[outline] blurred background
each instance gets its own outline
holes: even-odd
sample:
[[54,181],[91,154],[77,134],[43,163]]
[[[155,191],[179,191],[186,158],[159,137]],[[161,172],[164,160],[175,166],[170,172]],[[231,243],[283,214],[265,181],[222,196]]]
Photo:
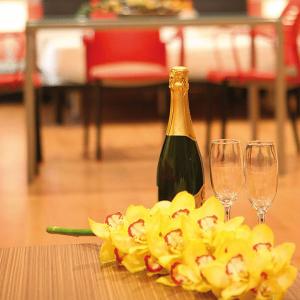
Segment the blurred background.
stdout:
[[[35,60],[36,68],[33,77],[36,99],[37,159],[39,163],[39,172],[31,183],[27,183],[26,129],[25,124],[26,116],[23,99],[23,93],[26,47],[25,27],[27,21],[35,22],[67,20],[102,20],[133,17],[173,16],[180,18],[192,18],[196,16],[256,16],[268,18],[277,18],[284,14],[286,7],[293,1],[285,0],[182,0],[166,1],[66,0],[0,0],[0,233],[0,246],[9,246],[56,243],[72,243],[75,239],[48,235],[44,232],[47,225],[57,225],[79,227],[87,227],[87,216],[100,220],[116,209],[121,212],[131,203],[140,203],[150,206],[156,201],[156,166],[164,138],[169,106],[169,95],[167,86],[169,66],[185,64],[190,70],[190,107],[200,149],[207,170],[207,151],[210,139],[224,137],[240,139],[244,144],[251,139],[251,129],[249,124],[248,87],[247,80],[229,85],[222,75],[229,74],[236,76],[241,71],[253,70],[255,64],[255,79],[262,83],[267,79],[269,85],[258,89],[259,107],[259,139],[275,140],[274,105],[274,82],[276,66],[275,46],[277,37],[272,27],[260,25],[254,33],[249,26],[163,27],[158,30],[116,30],[99,32],[83,29],[42,29],[37,31]],[[289,72],[297,78],[288,94],[287,101],[288,118],[286,126],[287,172],[280,179],[278,195],[268,217],[270,225],[274,226],[279,241],[288,240],[294,241],[299,223],[299,178],[300,172],[298,128],[297,118],[299,114],[298,75],[300,64],[298,58],[298,16],[296,21],[289,25],[292,29],[285,41],[292,41],[289,45],[285,45],[286,53],[292,53],[285,62]],[[256,216],[243,192],[233,210],[233,215],[245,215],[249,224],[255,224]],[[207,194],[212,194],[208,174],[206,174]],[[255,58],[251,59],[251,47],[255,38]],[[300,255],[298,251],[296,259],[299,267]]]

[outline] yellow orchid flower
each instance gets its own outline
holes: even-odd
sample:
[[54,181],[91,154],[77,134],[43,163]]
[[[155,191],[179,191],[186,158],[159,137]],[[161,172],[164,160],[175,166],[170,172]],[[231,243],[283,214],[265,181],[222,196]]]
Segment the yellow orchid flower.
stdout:
[[124,216],[124,227],[111,231],[111,238],[113,243],[120,252],[125,253],[122,263],[129,271],[134,272],[140,271],[146,268],[151,273],[159,273],[174,260],[179,258],[183,249],[182,238],[182,233],[181,229],[182,217],[189,215],[190,211],[195,210],[195,201],[193,196],[186,192],[181,192],[170,202],[164,201],[157,203],[150,211],[142,206],[130,206],[127,210]]
[[257,287],[252,290],[256,295],[256,299],[268,299],[272,294],[275,299],[281,299],[288,287],[291,285],[295,278],[297,273],[295,268],[290,265],[291,259],[295,249],[294,244],[288,243],[284,243],[274,248],[274,235],[271,229],[265,224],[259,224],[253,228],[251,241],[253,250],[256,254],[259,254],[260,262],[260,282]]
[[198,238],[202,240],[212,252],[221,244],[223,240],[227,240],[231,236],[245,235],[245,227],[242,231],[239,229],[244,221],[243,217],[232,218],[229,222],[224,223],[224,210],[223,206],[220,202],[216,197],[211,197],[204,202],[203,206],[191,212],[190,217],[186,221],[184,225],[184,229],[189,239]]
[[100,250],[100,260],[102,264],[114,261],[116,261],[120,264],[124,265],[130,272],[137,272],[145,269],[144,256],[148,251],[145,232],[145,223],[150,211],[142,206],[132,206],[134,205],[128,207],[124,216],[120,213],[109,215],[106,219],[105,224],[97,223],[89,218],[90,227],[94,234],[104,240]]
[[293,283],[297,275],[297,269],[290,265],[291,259],[293,254],[295,250],[295,245],[291,243],[285,243],[273,248],[269,246],[260,246],[254,248],[256,252],[259,252],[259,256],[263,257],[262,264],[263,268],[260,274],[260,282],[257,287],[252,290],[256,295],[256,299],[268,300],[271,296],[275,299],[281,299],[286,291]]
[[[152,238],[155,240],[155,247],[153,251],[149,248],[154,255],[161,258],[159,260],[164,267],[170,270],[170,275],[158,279],[158,282],[168,285],[180,285],[187,289],[202,291],[209,291],[209,284],[203,278],[200,268],[204,262],[209,262],[215,259],[210,244],[219,225],[224,225],[224,209],[221,203],[214,197],[210,197],[201,208],[195,209],[192,208],[189,214],[185,217],[180,218],[181,224],[176,224],[176,220],[168,221],[171,223],[163,226],[180,241],[179,235],[181,238],[181,245],[183,248],[178,251],[168,248],[158,235]],[[229,230],[237,227],[244,221],[239,219],[238,222],[231,221],[232,224],[228,225]],[[161,226],[158,220],[155,221],[158,231]],[[169,231],[171,226],[181,228],[171,231]],[[200,242],[202,247],[198,246]],[[168,252],[167,256],[164,252]],[[163,232],[163,229],[158,232]],[[194,246],[197,245],[198,249]],[[163,253],[160,252],[164,249]],[[178,243],[175,245],[178,247]]]
[[107,216],[107,217],[104,224],[95,222],[94,220],[90,219],[88,219],[90,228],[94,234],[103,240],[103,242],[101,246],[99,255],[100,257],[100,261],[103,265],[104,264],[112,262],[116,260],[116,251],[111,239],[111,230],[121,227],[123,224],[123,217],[121,213],[117,211],[117,213]]
[[174,262],[180,260],[181,258],[185,240],[183,233],[183,223],[187,220],[189,215],[195,210],[195,201],[194,196],[186,192],[180,192],[175,197],[172,202],[166,201],[162,201],[156,204],[150,211],[150,215],[151,217],[148,224],[147,238],[149,250],[153,257],[156,257],[160,265],[169,270]]
[[149,253],[147,244],[146,235],[146,227],[147,221],[149,217],[149,209],[142,206],[136,206],[132,205],[127,208],[126,212],[123,217],[123,226],[118,227],[111,230],[111,240],[115,247],[118,255],[115,253],[118,260],[121,265],[125,266],[128,271],[133,272],[138,272],[146,269],[144,259],[145,255]]
[[212,263],[211,267],[207,267],[203,272],[204,276],[213,287],[214,293],[221,299],[230,299],[237,296],[244,296],[240,299],[258,299],[265,300],[270,299],[270,295],[274,295],[274,299],[281,299],[287,289],[295,279],[297,272],[295,268],[290,265],[290,261],[294,251],[294,245],[287,243],[273,248],[274,236],[270,228],[266,224],[262,224],[255,227],[247,238],[241,239],[234,238],[228,239],[229,243],[223,245],[223,251],[219,249],[218,253],[216,253],[217,261]]
[[[209,291],[209,284],[205,281],[199,269],[202,262],[214,260],[214,252],[215,248],[212,244],[216,234],[220,232],[219,237],[224,236],[224,230],[231,231],[237,228],[243,221],[243,217],[236,220],[231,220],[227,226],[224,225],[224,209],[221,203],[215,197],[211,197],[205,202],[203,206],[197,209],[192,209],[190,213],[185,217],[181,217],[179,225],[179,221],[167,219],[170,223],[163,226],[158,223],[162,220],[155,220],[157,234],[153,238],[154,250],[149,246],[150,251],[158,258],[160,262],[166,269],[170,270],[170,275],[158,279],[158,282],[168,285],[181,285],[186,289],[202,291]],[[181,250],[176,243],[177,250],[168,247],[158,235],[165,231],[161,227],[166,228],[176,239],[181,241]],[[194,241],[200,241],[202,246],[197,249],[194,245],[198,243]],[[170,230],[170,226],[176,228],[175,230]],[[162,234],[161,237],[168,237],[169,235],[166,236]],[[189,261],[186,260],[187,257],[191,257]]]
[[209,252],[204,243],[200,240],[193,240],[188,243],[183,251],[182,260],[181,262],[176,262],[171,266],[170,275],[166,278],[164,278],[164,284],[171,282],[172,283],[168,285],[181,285],[184,289],[188,290],[192,290],[200,292],[207,292],[211,290],[211,287],[203,276],[202,269],[212,263],[216,258]]
[[267,274],[264,280],[256,287],[252,289],[248,294],[252,293],[253,299],[262,300],[268,300],[270,299],[279,300],[283,299],[283,297],[287,289],[291,286],[297,275],[297,270],[294,266],[289,266],[282,272],[273,277],[267,278]]
[[166,269],[170,269],[172,263],[181,259],[183,248],[184,250],[184,238],[182,229],[182,225],[184,216],[179,217],[174,219],[167,216],[166,218],[160,218],[154,215],[151,219],[151,226],[149,223],[149,229],[152,228],[147,233],[147,238],[149,250],[152,255],[157,258],[160,264]]
[[166,201],[161,201],[157,203],[150,209],[140,206],[130,205],[123,216],[120,212],[108,216],[103,224],[89,219],[90,227],[93,233],[102,239],[103,243],[100,250],[100,263],[106,263],[115,261],[131,272],[137,272],[146,270],[149,275],[160,275],[156,282],[171,286],[180,286],[187,290],[202,292],[212,291],[220,300],[231,300],[237,298],[241,300],[276,300],[282,299],[284,294],[296,278],[297,272],[296,268],[291,265],[291,259],[296,247],[291,243],[285,243],[274,247],[274,235],[271,229],[265,224],[259,224],[251,230],[249,226],[245,225],[243,217],[236,217],[224,223],[224,209],[219,200],[214,197],[209,198],[200,208],[195,208],[195,198],[187,192],[181,192],[175,196],[172,202]]
[[146,223],[149,214],[149,210],[142,206],[136,206],[132,205],[127,208],[126,212],[123,217],[123,226],[111,229],[111,238],[114,244],[118,249],[124,253],[128,253],[133,254],[139,251],[143,251],[147,248],[145,223]]
[[216,260],[202,270],[203,275],[212,286],[215,294],[222,299],[231,299],[239,296],[247,292],[256,286],[259,279],[260,272],[258,269],[258,265],[255,254],[251,247],[251,244],[246,242],[244,239],[233,239],[228,241],[228,243],[223,245],[223,251],[219,251],[219,255]]
[[210,243],[214,230],[219,222],[223,222],[224,218],[224,209],[222,205],[215,197],[212,197],[207,200],[204,203],[201,207],[194,210],[190,213],[189,218],[185,220],[184,229],[186,234],[189,239],[197,238],[207,240],[207,243]]

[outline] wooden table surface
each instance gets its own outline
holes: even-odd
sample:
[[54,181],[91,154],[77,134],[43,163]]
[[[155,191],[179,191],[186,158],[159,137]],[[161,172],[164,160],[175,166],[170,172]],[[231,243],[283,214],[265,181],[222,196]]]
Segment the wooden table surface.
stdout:
[[[129,299],[150,300],[161,299],[183,300],[196,299],[215,299],[211,294],[204,295],[197,293],[187,292],[180,288],[171,288],[155,283],[154,280],[143,274],[131,274],[123,268],[119,268],[114,265],[100,267],[98,257],[99,245],[91,244],[78,244],[74,245],[44,246],[37,247],[5,248],[0,248],[0,299],[78,299],[120,299],[124,300]],[[286,294],[285,300],[294,300],[299,299],[300,291],[300,278],[299,275],[293,287]]]

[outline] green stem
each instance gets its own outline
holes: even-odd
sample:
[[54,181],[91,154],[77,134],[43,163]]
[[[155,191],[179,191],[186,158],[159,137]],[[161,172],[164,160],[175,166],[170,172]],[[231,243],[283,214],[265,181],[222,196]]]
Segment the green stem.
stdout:
[[76,236],[76,237],[81,236],[94,236],[94,233],[89,229],[77,229],[67,228],[55,226],[50,226],[48,227],[47,227],[46,231],[51,234],[59,234],[63,235]]

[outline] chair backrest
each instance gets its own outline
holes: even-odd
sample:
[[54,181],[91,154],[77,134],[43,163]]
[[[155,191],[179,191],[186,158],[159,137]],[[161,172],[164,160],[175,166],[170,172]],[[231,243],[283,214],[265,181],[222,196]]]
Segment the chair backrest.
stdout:
[[[287,75],[291,75],[293,77],[300,77],[300,60],[298,50],[298,45],[297,41],[299,32],[300,20],[300,0],[289,0],[280,17],[283,23],[284,39],[284,59],[287,72]],[[268,37],[276,41],[275,31],[267,29],[263,27],[261,28],[259,27],[250,32],[253,37],[260,35]],[[241,72],[239,57],[238,59],[237,51],[234,41],[233,43],[234,55],[235,59],[235,63],[237,67],[238,72]]]
[[23,32],[10,32],[8,33],[0,33],[0,73],[15,73],[23,70],[24,65],[25,53],[25,37]]
[[86,62],[87,80],[91,79],[90,71],[93,66],[103,65],[126,62],[133,62],[154,64],[166,66],[166,48],[164,44],[160,39],[159,30],[153,30],[127,29],[125,30],[120,30],[98,31],[95,32],[91,35],[84,36],[84,42],[86,50]]
[[287,67],[296,67],[296,71],[298,76],[300,76],[300,61],[299,57],[297,40],[298,38],[300,22],[300,0],[290,0],[285,8],[282,13],[281,17],[284,27],[284,41],[285,59],[285,63]]

